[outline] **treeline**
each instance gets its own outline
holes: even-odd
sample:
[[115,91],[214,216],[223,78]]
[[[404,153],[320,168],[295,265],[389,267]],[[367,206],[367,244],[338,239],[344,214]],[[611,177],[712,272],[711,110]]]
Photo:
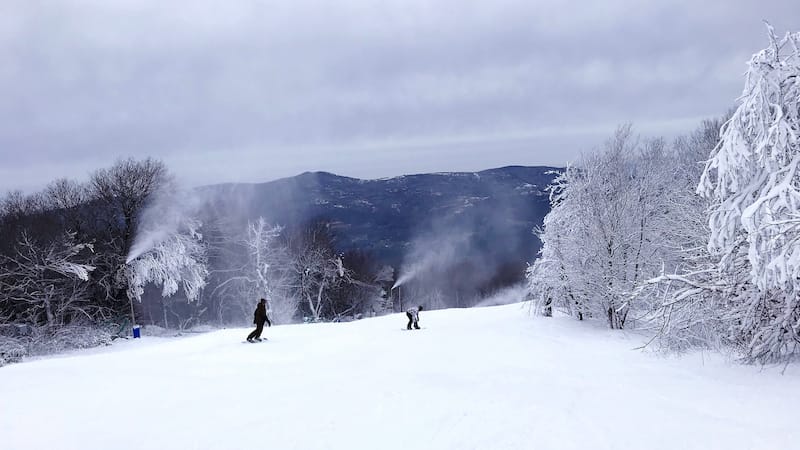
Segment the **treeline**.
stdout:
[[611,329],[646,327],[654,329],[655,339],[665,349],[682,350],[698,346],[734,349],[748,361],[770,362],[790,360],[800,354],[800,112],[800,32],[777,39],[770,28],[771,46],[752,56],[740,105],[723,119],[704,122],[698,130],[668,145],[663,139],[636,139],[629,126],[621,127],[600,152],[587,156],[561,174],[550,187],[552,208],[538,234],[543,243],[540,257],[528,270],[529,289],[543,315],[551,315],[556,308],[580,320],[603,319]]
[[204,324],[247,324],[257,299],[266,296],[276,322],[342,320],[391,311],[393,306],[388,289],[394,281],[394,268],[379,265],[369,254],[356,251],[337,253],[334,232],[324,220],[317,220],[288,229],[259,220],[241,221],[217,212],[211,203],[197,199],[197,193],[180,191],[164,163],[150,158],[142,160],[127,159],[93,173],[85,183],[64,179],[55,181],[42,191],[29,195],[10,191],[0,201],[0,325],[0,337],[53,336],[67,329],[104,329],[112,333],[129,333],[132,320],[141,325],[154,324],[172,329]]
[[171,182],[166,169],[159,161],[148,159],[143,161],[125,160],[111,168],[95,171],[86,184],[64,179],[53,182],[44,191],[29,195],[11,191],[0,202],[0,322],[22,323],[37,326],[57,327],[87,321],[102,321],[114,319],[130,309],[126,295],[127,281],[124,275],[125,256],[130,248],[134,238],[138,215],[154,192]]

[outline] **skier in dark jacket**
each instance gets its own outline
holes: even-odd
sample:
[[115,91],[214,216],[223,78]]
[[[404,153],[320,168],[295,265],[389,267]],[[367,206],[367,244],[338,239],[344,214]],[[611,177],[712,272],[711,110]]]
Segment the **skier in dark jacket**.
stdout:
[[419,306],[410,308],[406,310],[406,314],[409,320],[407,327],[408,331],[412,329],[412,324],[415,329],[420,329],[418,322],[419,318],[419,312],[423,310],[423,306]]
[[266,309],[266,300],[262,298],[259,302],[255,310],[254,315],[254,324],[256,325],[256,329],[247,336],[247,342],[262,341],[261,335],[265,321],[271,328],[271,323],[268,317]]

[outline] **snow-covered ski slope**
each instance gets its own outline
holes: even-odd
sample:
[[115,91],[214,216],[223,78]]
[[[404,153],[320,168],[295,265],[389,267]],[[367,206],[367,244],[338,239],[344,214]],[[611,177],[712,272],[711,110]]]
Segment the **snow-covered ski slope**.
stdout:
[[735,365],[717,356],[695,354],[679,358],[664,358],[633,349],[642,342],[642,336],[608,330],[563,318],[531,319],[525,306],[517,305],[421,313],[421,331],[406,331],[404,314],[340,324],[277,326],[264,330],[270,341],[259,345],[241,343],[250,329],[232,329],[181,339],[145,338],[106,349],[32,361],[0,368],[0,449],[15,449],[404,449],[800,449],[800,369],[791,365],[783,376],[779,369]]

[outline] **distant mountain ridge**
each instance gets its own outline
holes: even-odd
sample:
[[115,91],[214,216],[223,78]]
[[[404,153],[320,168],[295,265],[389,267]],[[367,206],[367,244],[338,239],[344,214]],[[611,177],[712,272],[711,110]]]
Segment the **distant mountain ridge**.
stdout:
[[457,231],[468,237],[470,250],[463,257],[481,257],[498,262],[512,262],[523,265],[535,257],[539,243],[532,230],[541,224],[550,207],[546,190],[558,168],[541,166],[509,166],[476,172],[430,173],[366,180],[346,177],[324,172],[307,172],[296,176],[258,184],[225,184],[206,186],[199,190],[214,199],[213,204],[229,217],[245,221],[263,217],[272,223],[288,226],[300,225],[315,219],[323,219],[331,223],[336,236],[336,244],[342,251],[357,249],[368,251],[384,262],[399,266],[421,236],[436,239],[437,234],[447,235]]

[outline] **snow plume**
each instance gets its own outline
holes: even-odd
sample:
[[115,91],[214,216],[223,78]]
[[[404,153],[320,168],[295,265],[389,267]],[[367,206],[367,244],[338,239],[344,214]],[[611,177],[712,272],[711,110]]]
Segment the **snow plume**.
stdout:
[[428,273],[434,270],[451,266],[457,259],[457,255],[468,245],[470,236],[467,232],[449,234],[442,236],[431,236],[417,240],[410,254],[406,257],[406,261],[401,268],[399,277],[392,288],[392,290],[410,281],[422,273]]
[[136,235],[126,260],[129,298],[141,300],[146,285],[153,284],[162,288],[162,298],[170,297],[182,288],[187,300],[192,301],[198,298],[201,289],[205,286],[208,275],[206,249],[200,229],[203,223],[197,218],[201,203],[197,195],[189,191],[178,189],[174,184],[170,183],[154,194],[151,200],[137,219]]
[[165,188],[154,194],[153,198],[138,219],[135,238],[126,258],[126,264],[130,264],[134,259],[151,250],[161,243],[178,233],[180,229],[192,221],[200,207],[200,201],[197,196],[187,191],[179,189],[173,185],[169,184]]
[[[523,242],[518,222],[525,219],[516,215],[515,209],[500,193],[491,191],[474,194],[440,212],[438,218],[427,224],[411,243],[398,272],[399,277],[392,289],[401,288],[396,294],[404,304],[420,304],[431,309],[473,306],[500,288],[521,281],[525,265],[524,261],[519,261]],[[532,257],[536,249],[531,247],[530,252]]]

